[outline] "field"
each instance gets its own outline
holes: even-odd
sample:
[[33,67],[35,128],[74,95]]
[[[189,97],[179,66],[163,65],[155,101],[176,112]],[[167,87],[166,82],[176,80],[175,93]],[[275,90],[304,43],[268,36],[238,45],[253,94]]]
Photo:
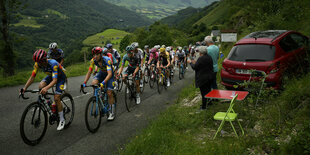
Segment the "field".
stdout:
[[90,36],[83,41],[83,44],[86,46],[92,46],[90,47],[98,46],[103,47],[108,41],[112,43],[114,48],[118,50],[119,50],[119,45],[123,37],[130,33],[124,31],[113,29],[108,29],[103,32],[99,33],[98,33],[94,35]]

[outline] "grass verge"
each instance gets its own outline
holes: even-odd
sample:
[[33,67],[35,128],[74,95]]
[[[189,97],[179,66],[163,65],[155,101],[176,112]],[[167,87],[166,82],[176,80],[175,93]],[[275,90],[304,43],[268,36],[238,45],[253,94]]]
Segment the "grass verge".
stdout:
[[[207,111],[197,111],[201,101],[198,97],[189,102],[184,100],[191,100],[198,91],[191,86],[182,90],[176,104],[173,105],[164,112],[137,136],[133,138],[125,147],[125,149],[119,149],[119,154],[266,154],[297,154],[310,153],[310,107],[309,103],[310,99],[310,74],[309,74],[300,79],[291,80],[288,84],[285,91],[280,94],[271,95],[267,98],[260,100],[258,108],[255,108],[255,103],[249,102],[256,96],[252,96],[242,102],[236,102],[234,110],[240,114],[238,116],[245,131],[245,135],[239,138],[236,138],[229,123],[226,122],[222,131],[215,140],[212,139],[221,121],[213,121],[213,115],[219,111],[226,111],[230,102],[213,102],[213,105],[208,107]],[[240,135],[240,130],[235,121],[236,130]],[[189,98],[186,97],[188,93]]]
[[[6,87],[18,85],[23,84],[25,84],[30,76],[32,71],[22,71],[13,76],[7,77],[0,77],[0,87]],[[87,73],[89,65],[89,63],[81,63],[73,65],[66,67],[66,76],[69,77],[84,75]],[[47,75],[42,72],[39,71],[35,79],[35,82],[38,82],[42,80],[42,79]]]

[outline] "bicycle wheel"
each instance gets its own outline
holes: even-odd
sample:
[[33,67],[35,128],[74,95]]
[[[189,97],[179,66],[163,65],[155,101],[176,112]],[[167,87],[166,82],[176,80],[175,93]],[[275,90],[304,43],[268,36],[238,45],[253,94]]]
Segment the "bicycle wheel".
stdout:
[[150,75],[150,79],[149,82],[150,88],[153,88],[156,80],[155,72],[153,70]]
[[120,74],[120,76],[118,80],[117,79],[118,83],[118,91],[119,93],[122,89],[123,83],[122,78],[122,74]]
[[181,80],[183,76],[182,77],[183,71],[183,67],[181,65],[179,68],[179,79]]
[[48,122],[47,113],[44,109],[44,108],[41,104],[37,102],[34,102],[27,106],[22,115],[20,122],[20,133],[23,140],[26,144],[34,146],[40,142],[46,133],[47,127]]
[[101,110],[102,110],[100,105],[99,104],[101,103],[96,102],[96,97],[94,96],[88,100],[85,111],[85,121],[87,129],[92,133],[94,133],[99,129],[101,121],[101,117],[102,115]]
[[63,109],[64,117],[66,121],[65,128],[69,127],[73,120],[74,116],[75,109],[74,102],[74,101],[71,95],[67,93],[65,93],[61,95],[61,102],[63,106]]
[[143,79],[144,83],[148,83],[150,78],[149,79],[150,75],[149,72],[150,74],[150,72],[148,68],[147,67],[144,71],[144,79],[143,77],[144,81]]
[[[136,93],[132,91],[135,91],[131,89],[136,89],[134,88],[129,88],[126,84],[125,86],[125,92],[126,90],[125,95],[125,102],[126,108],[128,112],[132,111],[133,109],[136,104],[136,95],[135,97]],[[128,88],[129,92],[127,94],[127,90]]]
[[157,85],[158,91],[158,92],[160,95],[163,89],[163,77],[160,73],[160,75],[158,75]]

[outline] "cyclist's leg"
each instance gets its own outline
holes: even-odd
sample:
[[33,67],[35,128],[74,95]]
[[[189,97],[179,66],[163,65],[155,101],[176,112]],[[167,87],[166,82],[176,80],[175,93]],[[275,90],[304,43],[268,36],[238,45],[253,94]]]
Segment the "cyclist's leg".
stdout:
[[60,101],[60,97],[64,89],[64,85],[66,80],[66,76],[63,74],[64,75],[60,75],[57,80],[55,93],[54,98],[55,101],[57,105],[58,111],[58,112],[62,112],[63,110],[63,106]]
[[100,70],[93,78],[93,80],[91,84],[92,85],[98,85],[98,83],[103,81],[104,79],[104,72]]
[[140,79],[139,74],[137,74],[134,80],[135,80],[137,93],[140,93]]
[[114,102],[113,89],[114,88],[113,83],[114,81],[112,76],[111,79],[109,79],[106,85],[107,85],[107,90],[108,88],[107,92],[108,96],[108,101],[111,106]]
[[50,75],[47,76],[41,81],[39,85],[39,89],[41,89],[48,85],[52,80],[52,76],[48,76]]

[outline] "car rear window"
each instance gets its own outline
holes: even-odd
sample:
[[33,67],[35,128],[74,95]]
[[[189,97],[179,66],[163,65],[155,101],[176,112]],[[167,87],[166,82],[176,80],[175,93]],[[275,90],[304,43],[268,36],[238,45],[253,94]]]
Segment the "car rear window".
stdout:
[[275,51],[275,47],[271,45],[253,44],[247,44],[243,45],[237,45],[232,48],[228,56],[228,60],[237,61],[252,61],[257,62],[270,61],[274,59]]

